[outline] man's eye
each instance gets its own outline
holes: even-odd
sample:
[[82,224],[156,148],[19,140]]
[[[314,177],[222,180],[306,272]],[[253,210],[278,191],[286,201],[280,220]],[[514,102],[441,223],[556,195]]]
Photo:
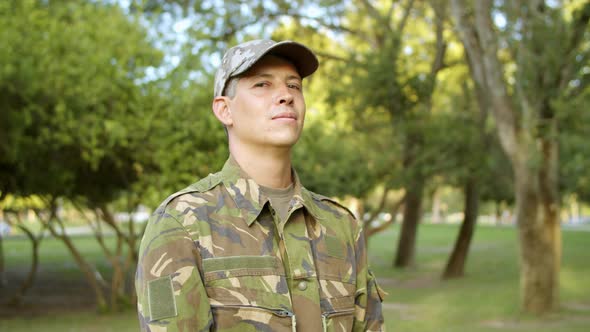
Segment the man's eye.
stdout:
[[297,84],[288,84],[288,87],[292,89],[301,90],[301,86],[300,86]]
[[259,82],[254,85],[256,87],[263,87],[268,86],[268,83],[266,82]]

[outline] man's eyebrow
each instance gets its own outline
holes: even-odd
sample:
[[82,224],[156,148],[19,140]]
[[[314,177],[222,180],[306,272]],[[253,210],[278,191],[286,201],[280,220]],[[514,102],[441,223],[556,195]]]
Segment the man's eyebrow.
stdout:
[[302,78],[298,75],[290,75],[286,78],[289,80],[295,79],[301,81],[302,81]]

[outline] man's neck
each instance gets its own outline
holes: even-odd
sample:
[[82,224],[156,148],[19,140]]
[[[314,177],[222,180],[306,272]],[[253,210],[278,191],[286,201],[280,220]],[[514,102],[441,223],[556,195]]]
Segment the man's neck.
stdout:
[[286,188],[292,183],[290,149],[265,149],[262,151],[250,151],[242,147],[233,149],[230,143],[230,153],[241,169],[245,172],[258,184],[270,188]]

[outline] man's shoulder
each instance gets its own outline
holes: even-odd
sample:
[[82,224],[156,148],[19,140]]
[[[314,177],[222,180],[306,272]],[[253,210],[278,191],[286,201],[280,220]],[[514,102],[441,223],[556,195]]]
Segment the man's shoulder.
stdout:
[[334,198],[326,196],[307,190],[312,198],[314,204],[318,206],[322,210],[334,214],[341,217],[350,217],[356,220],[356,217],[352,211],[347,207]]
[[326,196],[313,192],[309,192],[313,200],[312,213],[313,215],[318,217],[318,222],[327,229],[327,234],[335,235],[343,240],[349,239],[345,241],[355,241],[363,226],[361,222],[348,207],[344,205],[334,198]]
[[222,181],[221,175],[219,172],[210,174],[185,188],[174,193],[166,198],[159,206],[155,212],[157,214],[161,214],[171,209],[180,212],[184,211],[187,208],[208,204],[216,204],[217,198],[216,190],[218,186]]

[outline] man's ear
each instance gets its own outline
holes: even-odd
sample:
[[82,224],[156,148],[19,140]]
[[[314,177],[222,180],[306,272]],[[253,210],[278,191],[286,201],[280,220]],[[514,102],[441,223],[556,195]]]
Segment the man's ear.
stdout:
[[228,97],[224,96],[219,96],[214,98],[212,105],[213,112],[217,118],[223,125],[227,127],[233,125],[233,120],[230,108],[229,107],[229,101]]

